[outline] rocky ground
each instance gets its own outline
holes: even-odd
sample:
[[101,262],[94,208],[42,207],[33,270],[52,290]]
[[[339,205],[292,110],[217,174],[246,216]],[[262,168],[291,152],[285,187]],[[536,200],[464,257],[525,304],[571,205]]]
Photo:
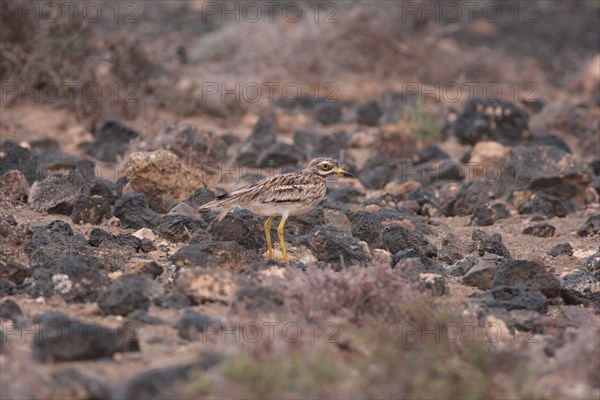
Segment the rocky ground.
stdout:
[[[101,47],[120,79],[143,82],[144,112],[78,103],[76,109],[37,102],[2,102],[0,153],[0,397],[5,398],[450,398],[600,398],[600,92],[599,55],[583,66],[561,61],[544,43],[560,43],[573,50],[565,58],[597,52],[589,35],[598,10],[584,14],[581,25],[564,22],[567,9],[556,8],[541,25],[506,29],[507,24],[474,24],[457,31],[422,29],[439,44],[413,48],[400,40],[398,49],[415,55],[402,68],[419,71],[418,80],[433,80],[458,44],[494,49],[468,52],[443,67],[444,71],[498,76],[503,70],[480,54],[505,55],[502,64],[521,74],[534,74],[544,95],[526,101],[477,97],[450,104],[418,100],[421,96],[386,88],[385,76],[363,91],[344,84],[341,100],[311,96],[273,101],[254,109],[238,105],[194,103],[193,68],[213,64],[199,56],[219,58],[208,47],[178,47],[179,67],[164,63],[170,78],[181,73],[180,82],[162,81],[147,70],[120,70],[114,65],[152,65],[131,37],[116,47],[110,36]],[[326,199],[309,214],[290,218],[285,228],[290,264],[266,260],[265,218],[237,208],[218,222],[219,210],[197,211],[198,207],[222,194],[276,173],[296,171],[318,156],[335,157],[354,177],[329,181]],[[381,60],[382,76],[394,62],[367,52],[389,47],[375,32],[351,68],[365,68],[362,57]],[[284,54],[273,63],[294,76],[311,71],[310,59]],[[230,55],[237,63],[257,67],[242,48]],[[303,61],[301,72],[284,68],[286,57]],[[226,45],[231,31],[208,25]],[[158,34],[157,44],[176,42],[177,34]],[[373,9],[358,7],[351,16],[358,22]],[[159,19],[148,18],[142,25],[154,27]],[[470,57],[483,59],[475,72]],[[275,258],[282,259],[279,244],[275,241]],[[558,25],[564,38],[552,39]],[[519,68],[530,53],[529,68]],[[77,57],[91,57],[84,47]],[[332,47],[336,58],[344,47]],[[184,111],[181,98],[190,99]]]
[[[415,357],[433,345],[442,347],[429,366],[416,366],[427,382],[440,372],[442,381],[459,372],[446,371],[446,352],[457,352],[457,363],[484,375],[483,387],[450,387],[451,393],[500,396],[533,394],[598,395],[598,353],[600,301],[599,204],[600,159],[581,160],[558,135],[530,135],[530,114],[519,105],[500,102],[470,102],[445,128],[449,139],[418,149],[410,159],[399,154],[378,156],[368,149],[396,145],[376,127],[385,111],[376,102],[356,106],[357,123],[349,133],[295,132],[292,143],[277,140],[277,113],[312,115],[317,119],[345,112],[333,103],[289,112],[275,108],[269,117],[261,117],[243,140],[189,126],[174,127],[138,145],[143,151],[130,151],[130,140],[140,135],[117,120],[104,122],[88,152],[100,158],[128,155],[122,176],[115,182],[96,176],[93,163],[82,154],[64,153],[52,138],[26,143],[2,142],[2,240],[0,294],[2,298],[2,380],[4,397],[148,397],[238,394],[276,395],[280,394],[393,393],[392,388],[376,384],[399,365],[412,366],[410,359],[378,358],[383,346],[413,346],[407,353]],[[322,205],[307,215],[291,218],[286,227],[291,264],[265,261],[264,218],[243,210],[233,210],[222,222],[215,219],[220,210],[195,211],[218,194],[281,170],[292,170],[315,156],[341,157],[344,165],[357,177],[332,181]],[[404,380],[395,389],[426,396],[428,389]],[[380,361],[384,371],[363,371],[360,379],[350,378],[355,370]],[[307,374],[299,384],[277,382],[298,369]],[[488,360],[481,366],[465,348],[472,346]],[[593,115],[599,105],[591,103],[584,108]],[[449,156],[462,149],[460,160]],[[563,364],[574,373],[565,377]],[[370,121],[360,114],[367,107]],[[321,365],[325,356],[332,365]]]

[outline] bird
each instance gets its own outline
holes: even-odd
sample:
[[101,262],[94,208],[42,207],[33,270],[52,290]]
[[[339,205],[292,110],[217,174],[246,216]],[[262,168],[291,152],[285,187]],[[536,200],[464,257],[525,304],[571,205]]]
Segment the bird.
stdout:
[[223,209],[217,220],[223,220],[231,208],[236,207],[245,208],[256,214],[269,217],[264,224],[265,233],[268,249],[268,258],[274,261],[270,229],[275,216],[281,216],[277,231],[284,262],[289,262],[285,245],[283,230],[289,216],[305,214],[316,206],[322,200],[326,193],[326,179],[333,176],[352,177],[350,173],[340,168],[338,161],[332,158],[314,158],[306,168],[298,172],[273,175],[261,180],[250,186],[219,196],[214,200],[199,207],[199,211],[221,206]]

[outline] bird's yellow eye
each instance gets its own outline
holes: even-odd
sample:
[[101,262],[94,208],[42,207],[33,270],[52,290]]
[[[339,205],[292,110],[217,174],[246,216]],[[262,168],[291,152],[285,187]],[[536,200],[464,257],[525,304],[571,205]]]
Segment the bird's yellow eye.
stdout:
[[324,171],[329,171],[332,167],[332,165],[328,163],[325,163],[321,164],[321,169]]

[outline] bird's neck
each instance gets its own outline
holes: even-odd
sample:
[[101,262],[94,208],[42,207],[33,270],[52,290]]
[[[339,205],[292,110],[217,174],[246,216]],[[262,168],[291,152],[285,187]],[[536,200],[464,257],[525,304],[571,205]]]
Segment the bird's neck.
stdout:
[[307,171],[303,171],[303,173],[304,173],[308,176],[321,179],[321,180],[325,181],[325,177],[313,171],[309,171],[311,170]]

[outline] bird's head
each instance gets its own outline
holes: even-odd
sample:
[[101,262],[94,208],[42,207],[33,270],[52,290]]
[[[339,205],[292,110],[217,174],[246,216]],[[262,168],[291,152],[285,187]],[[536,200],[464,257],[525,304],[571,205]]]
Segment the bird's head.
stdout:
[[330,158],[316,158],[311,161],[306,169],[307,170],[320,176],[324,178],[330,176],[334,175],[348,177],[352,176],[351,174],[345,171],[339,167],[339,163],[337,160]]

